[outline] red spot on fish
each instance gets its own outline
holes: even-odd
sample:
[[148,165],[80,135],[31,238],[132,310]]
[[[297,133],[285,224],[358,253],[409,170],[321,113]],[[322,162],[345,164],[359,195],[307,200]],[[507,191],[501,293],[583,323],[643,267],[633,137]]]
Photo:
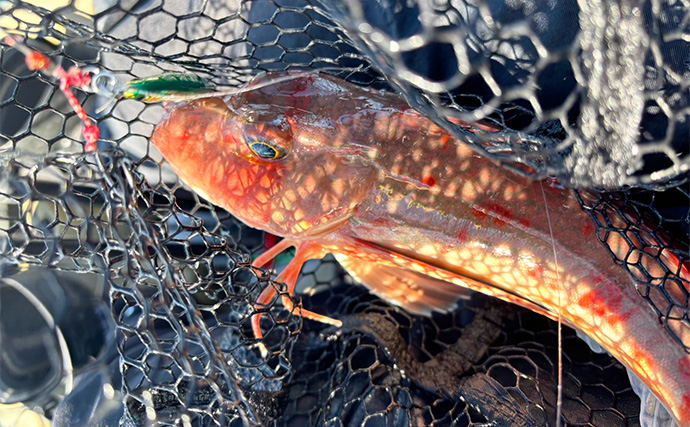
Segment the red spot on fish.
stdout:
[[593,302],[595,294],[593,291],[590,291],[585,294],[581,297],[580,298],[578,302],[578,305],[585,307],[586,306],[591,306]]
[[488,206],[488,209],[492,212],[496,214],[504,217],[509,220],[512,220],[514,217],[511,211],[504,207],[499,204],[493,203]]
[[592,310],[596,315],[600,317],[604,317],[607,311],[605,306],[602,304],[601,300],[595,299],[592,306]]
[[481,210],[476,208],[472,208],[472,213],[475,218],[479,220],[483,220],[488,216],[485,212]]
[[[609,298],[607,294],[603,291],[590,290],[577,303],[582,307],[588,309],[597,316],[606,318],[606,322],[612,325],[618,325],[623,321],[627,321],[631,314],[628,310],[626,313],[622,300],[615,298]],[[592,283],[600,284],[608,280],[602,275],[598,275],[591,279]]]
[[680,415],[682,419],[690,419],[690,392],[687,392],[683,395],[680,410]]
[[588,308],[596,315],[602,317],[608,312],[606,305],[602,298],[598,295],[596,291],[589,291],[579,299],[578,304],[582,307]]
[[488,206],[489,211],[495,214],[493,222],[495,226],[500,228],[508,224],[508,222],[514,219],[512,212],[503,206],[493,203]]
[[590,236],[594,233],[595,229],[594,225],[589,221],[586,221],[582,227],[582,232],[585,237],[589,237]]
[[426,185],[430,187],[434,187],[436,184],[436,179],[431,176],[425,176],[424,178],[423,176],[422,182]]
[[684,377],[690,379],[690,358],[685,358],[681,359],[679,363],[680,370]]
[[614,313],[622,313],[623,308],[623,303],[622,299],[618,298],[612,298],[607,300],[607,302],[609,307],[609,311],[611,311]]
[[507,223],[507,222],[499,218],[495,217],[493,221],[495,227],[500,228],[508,224]]
[[539,277],[543,275],[543,267],[539,265],[531,265],[527,267],[527,274],[531,277],[536,278],[534,277]]
[[[289,94],[289,105],[298,110],[308,111],[310,107],[312,91],[311,87],[314,81],[314,75],[308,75],[303,77],[297,78],[293,81],[287,84],[284,90]],[[263,89],[268,91],[272,88],[268,87]],[[288,112],[290,115],[292,112]]]
[[598,274],[594,276],[593,276],[591,280],[591,283],[598,286],[606,283],[608,279],[607,278],[607,277],[602,274]]
[[531,224],[531,222],[527,219],[523,218],[518,221],[519,225],[525,228],[529,228]]
[[459,243],[465,243],[468,241],[469,237],[469,232],[465,229],[463,229],[459,231],[456,236],[458,240]]

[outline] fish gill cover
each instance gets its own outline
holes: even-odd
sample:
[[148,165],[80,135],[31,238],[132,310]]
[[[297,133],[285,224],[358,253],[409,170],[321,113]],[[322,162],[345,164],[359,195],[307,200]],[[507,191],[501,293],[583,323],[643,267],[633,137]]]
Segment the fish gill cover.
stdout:
[[[0,425],[125,425],[555,425],[558,350],[555,324],[535,314],[476,294],[451,313],[418,318],[383,302],[352,282],[332,258],[306,264],[301,281],[303,307],[346,321],[341,331],[306,321],[273,302],[263,310],[265,353],[250,330],[256,299],[267,285],[285,289],[251,266],[252,257],[275,243],[275,237],[249,228],[195,194],[182,183],[148,140],[163,114],[163,107],[130,99],[111,101],[76,89],[77,97],[100,128],[99,153],[84,154],[80,121],[51,77],[26,68],[22,53],[3,44],[0,56],[0,324],[3,358],[0,362]],[[563,185],[609,191],[581,190],[578,200],[593,219],[588,235],[594,245],[625,241],[625,250],[610,248],[612,260],[634,276],[638,291],[681,347],[690,352],[688,283],[669,264],[687,269],[690,220],[688,97],[688,4],[675,1],[348,1],[81,0],[19,2],[0,0],[0,30],[22,36],[29,47],[45,53],[63,67],[94,65],[126,81],[172,71],[193,73],[226,88],[240,87],[261,71],[321,69],[358,85],[399,92],[415,108],[506,167],[531,176],[556,176]],[[642,411],[622,366],[605,354],[596,354],[566,329],[563,342],[563,422],[569,425],[636,425],[659,414],[652,398]],[[449,118],[486,123],[500,131],[470,132]]]

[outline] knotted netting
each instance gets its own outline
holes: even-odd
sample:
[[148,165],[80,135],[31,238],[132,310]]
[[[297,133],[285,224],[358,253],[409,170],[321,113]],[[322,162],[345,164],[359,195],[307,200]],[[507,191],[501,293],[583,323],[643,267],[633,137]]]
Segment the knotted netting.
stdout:
[[[254,303],[265,286],[284,287],[250,265],[253,257],[275,243],[276,237],[250,229],[182,184],[148,139],[164,113],[160,105],[131,100],[112,100],[75,90],[80,101],[102,130],[98,153],[84,153],[80,123],[52,77],[27,69],[22,54],[4,44],[0,53],[0,335],[0,426],[48,421],[56,425],[518,425],[555,425],[558,348],[554,323],[532,313],[478,295],[460,303],[454,313],[415,317],[378,299],[353,282],[331,258],[306,264],[300,282],[303,307],[345,321],[341,330],[301,321],[298,311],[288,313],[278,301],[258,310]],[[583,190],[579,195],[583,209],[593,216],[592,244],[607,244],[615,233],[625,236],[626,250],[611,250],[612,260],[634,276],[639,292],[679,344],[690,352],[689,284],[680,276],[689,267],[688,110],[688,12],[686,3],[669,1],[349,1],[109,1],[20,2],[0,0],[0,31],[23,36],[26,43],[65,67],[95,65],[125,81],[179,70],[209,78],[220,87],[240,87],[262,71],[321,69],[357,84],[402,93],[411,106],[451,130],[479,152],[534,178],[553,174],[565,186],[606,189],[610,192]],[[635,425],[659,412],[652,399],[643,412],[623,367],[608,355],[594,353],[568,330],[564,339],[563,421],[569,425]],[[448,118],[490,124],[494,131],[470,133]],[[261,311],[266,334],[261,343],[253,337],[250,322]]]

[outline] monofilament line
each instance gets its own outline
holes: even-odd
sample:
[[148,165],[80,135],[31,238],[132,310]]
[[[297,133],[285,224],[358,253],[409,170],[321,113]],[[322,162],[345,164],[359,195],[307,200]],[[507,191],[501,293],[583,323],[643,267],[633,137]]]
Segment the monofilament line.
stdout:
[[540,181],[540,186],[544,203],[553,252],[556,276],[558,293],[558,311],[557,316],[558,324],[557,328],[558,354],[557,383],[558,381],[557,390],[556,421],[556,427],[561,427],[562,399],[562,331],[561,298],[561,284],[559,274],[557,255],[551,221],[545,192],[542,181]]

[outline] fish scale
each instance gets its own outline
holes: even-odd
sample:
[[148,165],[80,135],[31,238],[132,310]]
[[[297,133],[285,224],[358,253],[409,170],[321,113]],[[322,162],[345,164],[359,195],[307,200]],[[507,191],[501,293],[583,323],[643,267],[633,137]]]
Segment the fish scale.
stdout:
[[[516,175],[479,156],[439,126],[408,107],[401,98],[388,93],[360,88],[324,75],[300,75],[230,96],[167,105],[167,113],[151,138],[183,180],[213,202],[227,209],[248,225],[286,238],[255,261],[258,267],[290,246],[296,246],[296,256],[276,280],[284,280],[292,292],[303,262],[332,252],[348,271],[378,295],[413,312],[425,314],[450,309],[467,288],[513,302],[556,319],[560,313],[564,322],[588,334],[633,372],[656,394],[681,426],[690,426],[690,356],[667,332],[645,300],[637,294],[631,277],[613,263],[605,248],[594,240],[591,221],[571,192],[553,181],[537,182]],[[249,146],[256,140],[280,146],[287,155],[279,159],[265,160]],[[631,249],[622,235],[609,237],[608,245],[622,255]],[[339,325],[339,321],[303,310],[304,316]],[[259,305],[268,303],[275,296],[272,287],[260,295]],[[492,132],[491,127],[474,127],[458,122],[471,132]],[[253,317],[254,334],[261,337],[260,314]],[[550,233],[546,208],[550,213],[554,233]],[[669,268],[685,273],[678,265]],[[292,302],[283,300],[290,310]]]

